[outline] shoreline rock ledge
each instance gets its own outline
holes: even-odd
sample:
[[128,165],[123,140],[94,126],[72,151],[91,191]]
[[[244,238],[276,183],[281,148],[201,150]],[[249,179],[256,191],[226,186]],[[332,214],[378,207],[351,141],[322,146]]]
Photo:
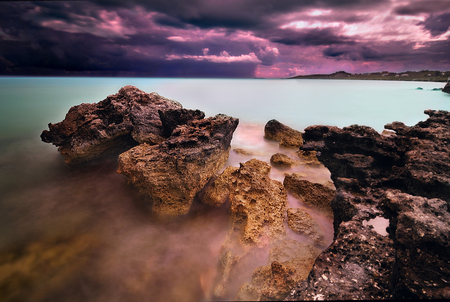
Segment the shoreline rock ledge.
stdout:
[[285,299],[289,301],[302,300],[342,300],[405,299],[450,299],[450,293],[450,200],[450,112],[427,110],[428,119],[410,127],[396,121],[384,127],[395,131],[396,135],[384,136],[369,127],[354,125],[343,129],[327,126],[312,126],[305,129],[303,150],[314,150],[320,153],[319,160],[329,169],[336,188],[336,194],[331,203],[334,216],[334,241],[317,259],[307,279],[297,285]]

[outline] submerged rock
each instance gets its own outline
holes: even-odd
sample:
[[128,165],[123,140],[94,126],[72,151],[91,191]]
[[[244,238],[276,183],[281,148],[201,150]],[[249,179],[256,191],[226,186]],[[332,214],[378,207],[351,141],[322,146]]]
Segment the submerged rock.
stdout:
[[119,155],[119,166],[117,172],[126,176],[128,182],[134,185],[140,192],[151,200],[151,210],[157,217],[172,217],[187,214],[195,196],[224,165],[228,159],[231,139],[238,124],[238,119],[223,115],[217,115],[213,117],[191,121],[186,125],[179,126],[173,130],[170,137],[162,143],[158,145],[141,144]]
[[301,179],[297,174],[293,173],[294,174],[287,174],[284,180],[283,185],[295,198],[317,210],[326,215],[332,217],[333,213],[330,204],[331,201],[335,195],[335,191],[324,185],[317,183],[313,183],[307,180]]
[[266,139],[280,141],[280,146],[285,147],[298,147],[302,146],[303,142],[302,133],[285,125],[274,119],[267,122],[264,129],[264,136]]
[[298,161],[295,160],[284,154],[279,153],[275,153],[277,154],[272,155],[270,159],[271,164],[275,166],[288,167],[290,167],[299,164]]
[[389,298],[450,299],[450,257],[447,252],[450,236],[450,220],[448,207],[450,202],[450,112],[427,110],[428,119],[410,128],[397,121],[384,127],[396,131],[396,136],[382,136],[371,128],[355,125],[343,129],[325,126],[313,126],[306,129],[304,136],[306,143],[302,148],[306,150],[315,150],[321,153],[319,158],[330,171],[337,190],[331,205],[334,215],[334,240],[330,247],[319,256],[307,280],[298,284],[287,300],[311,300],[319,298],[332,300],[343,299],[384,299]]
[[111,95],[99,103],[91,104],[84,103],[70,108],[63,121],[55,124],[49,124],[49,130],[44,130],[41,135],[42,141],[54,144],[64,157],[67,164],[76,164],[96,159],[110,153],[118,154],[140,143],[146,143],[151,145],[161,143],[165,137],[159,113],[169,109],[183,108],[178,102],[165,98],[155,93],[146,93],[133,86],[124,86],[117,94]]
[[[289,238],[286,233],[285,224],[287,201],[287,194],[282,184],[269,178],[270,165],[257,159],[253,159],[236,168],[228,167],[205,192],[205,196],[214,196],[212,203],[222,204],[227,199],[230,203],[230,212],[232,225],[221,251],[220,272],[215,289],[215,297],[222,299],[259,300],[279,299],[285,296],[293,285],[306,277],[312,266],[319,252],[314,246],[298,242]],[[245,279],[245,273],[255,269],[250,282]]]
[[323,233],[319,225],[308,213],[303,210],[299,208],[289,208],[287,211],[287,223],[289,228],[295,232],[299,234],[305,235],[311,238],[316,245],[323,246],[325,245],[325,241]]

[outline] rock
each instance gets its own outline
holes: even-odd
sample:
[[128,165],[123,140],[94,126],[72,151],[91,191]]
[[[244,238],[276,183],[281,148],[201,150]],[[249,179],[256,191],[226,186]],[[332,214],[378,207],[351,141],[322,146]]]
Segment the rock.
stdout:
[[192,110],[181,108],[175,108],[177,109],[158,110],[159,116],[162,123],[163,134],[166,138],[170,137],[175,128],[180,125],[184,125],[191,121],[203,119],[205,116],[204,112],[197,110]]
[[429,297],[436,299],[450,299],[449,277],[450,273],[450,256],[446,252],[450,246],[450,216],[448,202],[437,198],[431,199],[423,197],[410,195],[396,190],[387,190],[383,199],[383,205],[393,212],[392,227],[395,232],[395,240],[398,245],[396,251],[398,282],[396,286],[396,291],[406,298]]
[[117,94],[111,95],[99,103],[91,104],[84,103],[71,108],[63,121],[55,124],[49,124],[49,130],[44,130],[41,135],[42,141],[54,144],[64,157],[67,164],[76,164],[92,160],[111,153],[118,154],[140,143],[155,144],[161,143],[165,138],[160,117],[158,112],[183,107],[179,103],[165,98],[155,93],[146,93],[133,86],[124,86]]
[[264,129],[264,136],[266,139],[280,141],[280,146],[285,147],[298,147],[302,146],[303,142],[302,133],[287,126],[273,119],[267,122]]
[[270,265],[262,266],[256,269],[253,274],[251,282],[243,284],[238,293],[237,300],[244,301],[277,301],[283,299],[289,292],[292,287],[298,282],[307,278],[308,274],[311,269],[318,254],[318,250],[312,246],[304,243],[298,242],[292,239],[288,239],[277,242],[270,251],[269,260]]
[[232,135],[238,124],[238,119],[222,115],[218,115],[210,118],[190,121],[187,125],[178,126],[167,140],[158,145],[141,144],[119,155],[119,163],[118,172],[126,176],[128,182],[134,185],[140,192],[151,200],[151,210],[156,216],[166,218],[187,214],[195,196],[225,164],[228,158]]
[[450,82],[447,82],[445,86],[444,87],[443,89],[442,87],[442,92],[449,93],[450,93]]
[[335,194],[335,191],[326,186],[317,183],[313,183],[309,181],[302,179],[295,174],[286,174],[283,184],[288,191],[293,194],[293,196],[302,202],[311,206],[324,214],[332,217],[333,213],[331,208],[330,203],[333,198]]
[[[293,282],[297,282],[306,277],[312,266],[314,261],[318,254],[318,250],[311,245],[303,244],[287,237],[285,226],[285,220],[287,201],[287,195],[282,183],[268,178],[271,168],[269,164],[256,159],[252,159],[241,165],[238,169],[229,168],[206,190],[205,195],[219,196],[218,200],[230,199],[231,228],[221,250],[220,271],[214,292],[217,299],[243,299],[260,300],[284,296],[292,286]],[[245,278],[246,272],[251,272],[255,269],[251,283]],[[228,187],[223,186],[224,180],[228,180]]]
[[287,167],[291,167],[299,163],[285,154],[277,153],[273,155],[272,155],[270,159],[270,163],[275,166]]
[[305,129],[304,137],[306,142],[302,149],[320,151],[320,161],[329,169],[336,188],[336,194],[331,203],[334,216],[334,242],[317,259],[307,280],[297,285],[287,300],[312,300],[319,297],[326,300],[351,299],[445,299],[450,298],[450,289],[448,277],[450,273],[450,257],[447,252],[450,235],[449,205],[450,201],[450,112],[427,110],[428,119],[411,127],[395,122],[384,127],[396,131],[396,136],[382,136],[371,128],[354,125],[343,129],[325,126],[313,126]]
[[238,154],[248,156],[259,155],[263,154],[260,152],[250,151],[245,149],[239,148],[234,148],[233,151]]
[[323,233],[319,225],[308,213],[303,210],[299,208],[288,208],[287,211],[287,223],[289,228],[295,232],[299,234],[305,235],[311,238],[315,244],[320,246],[324,246],[325,244]]
[[222,205],[228,199],[229,193],[228,187],[232,177],[232,173],[239,169],[235,167],[228,166],[220,176],[215,179],[202,196],[201,199],[202,202],[208,205],[218,207]]
[[297,156],[301,159],[303,164],[314,166],[318,165],[322,165],[321,164],[317,157],[317,152],[315,151],[308,151],[300,150],[297,152]]

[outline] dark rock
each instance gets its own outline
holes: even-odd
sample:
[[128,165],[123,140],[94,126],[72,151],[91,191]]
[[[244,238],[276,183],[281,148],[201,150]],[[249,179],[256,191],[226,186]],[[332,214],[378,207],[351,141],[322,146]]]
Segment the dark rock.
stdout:
[[396,132],[394,136],[383,136],[368,127],[354,125],[343,129],[325,126],[313,126],[305,129],[304,138],[306,142],[302,149],[320,151],[319,159],[329,169],[337,191],[331,205],[334,215],[334,242],[318,258],[307,280],[298,284],[287,300],[311,300],[315,298],[332,299],[383,299],[428,298],[441,299],[450,297],[450,257],[447,252],[450,236],[450,218],[449,214],[450,190],[450,112],[427,110],[428,119],[410,128],[398,122],[384,126]]
[[152,211],[156,216],[166,218],[187,214],[195,196],[225,164],[228,159],[231,139],[238,124],[238,119],[222,115],[217,115],[210,118],[190,121],[187,125],[178,126],[167,140],[160,144],[152,146],[147,144],[142,144],[120,154],[118,172],[126,176],[128,182],[132,184],[144,195],[150,198]]
[[204,112],[197,110],[192,110],[181,108],[175,108],[177,109],[158,110],[159,116],[162,123],[164,137],[170,137],[173,131],[178,126],[187,124],[191,121],[196,120],[203,119],[205,116]]
[[264,129],[265,134],[264,135],[265,139],[280,141],[280,146],[285,147],[298,147],[302,146],[303,142],[302,133],[287,126],[273,119],[267,122]]
[[450,82],[446,82],[448,83],[443,87],[445,88],[442,88],[442,92],[449,93],[450,93]]
[[71,108],[63,121],[55,124],[49,124],[49,130],[44,130],[41,135],[42,141],[54,144],[65,158],[67,164],[76,164],[92,160],[111,153],[118,154],[140,143],[155,144],[161,143],[165,138],[159,112],[169,109],[175,109],[183,107],[179,103],[160,96],[156,93],[146,93],[133,86],[125,86],[116,94],[108,96],[105,100],[94,104],[88,104],[84,103]]

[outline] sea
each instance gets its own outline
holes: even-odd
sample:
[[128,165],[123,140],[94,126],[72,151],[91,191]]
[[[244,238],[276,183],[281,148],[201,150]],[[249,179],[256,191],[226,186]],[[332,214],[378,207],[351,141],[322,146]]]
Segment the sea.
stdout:
[[[154,92],[179,102],[186,108],[203,110],[208,117],[220,113],[239,118],[240,123],[233,137],[228,165],[236,166],[254,157],[269,162],[271,155],[280,152],[295,158],[295,150],[280,148],[277,143],[264,139],[264,125],[272,118],[300,131],[311,125],[328,125],[344,127],[354,124],[370,126],[381,133],[385,124],[398,120],[409,126],[426,119],[424,109],[450,110],[450,95],[439,91],[446,83],[403,81],[309,80],[305,79],[195,79],[173,78],[94,78],[52,77],[1,77],[0,85],[0,301],[207,301],[213,299],[214,283],[218,275],[220,249],[230,226],[227,204],[217,208],[210,208],[195,200],[189,214],[174,221],[162,222],[152,218],[142,197],[117,172],[117,159],[109,158],[77,168],[67,166],[55,146],[40,141],[40,133],[48,128],[47,124],[60,122],[71,107],[83,103],[99,102],[126,85],[132,85],[146,92]],[[297,172],[308,180],[332,186],[329,170],[322,166],[300,165],[290,169],[273,167],[269,177],[282,182],[285,173]],[[320,225],[328,245],[332,240],[332,220],[290,196],[288,206],[304,208]],[[267,264],[267,259],[261,259],[241,273],[243,280],[250,281],[253,270],[258,266]],[[310,243],[308,237],[289,232],[293,239]],[[237,148],[249,151],[253,155],[242,155],[232,150]],[[235,294],[231,292],[227,300],[232,300]]]

